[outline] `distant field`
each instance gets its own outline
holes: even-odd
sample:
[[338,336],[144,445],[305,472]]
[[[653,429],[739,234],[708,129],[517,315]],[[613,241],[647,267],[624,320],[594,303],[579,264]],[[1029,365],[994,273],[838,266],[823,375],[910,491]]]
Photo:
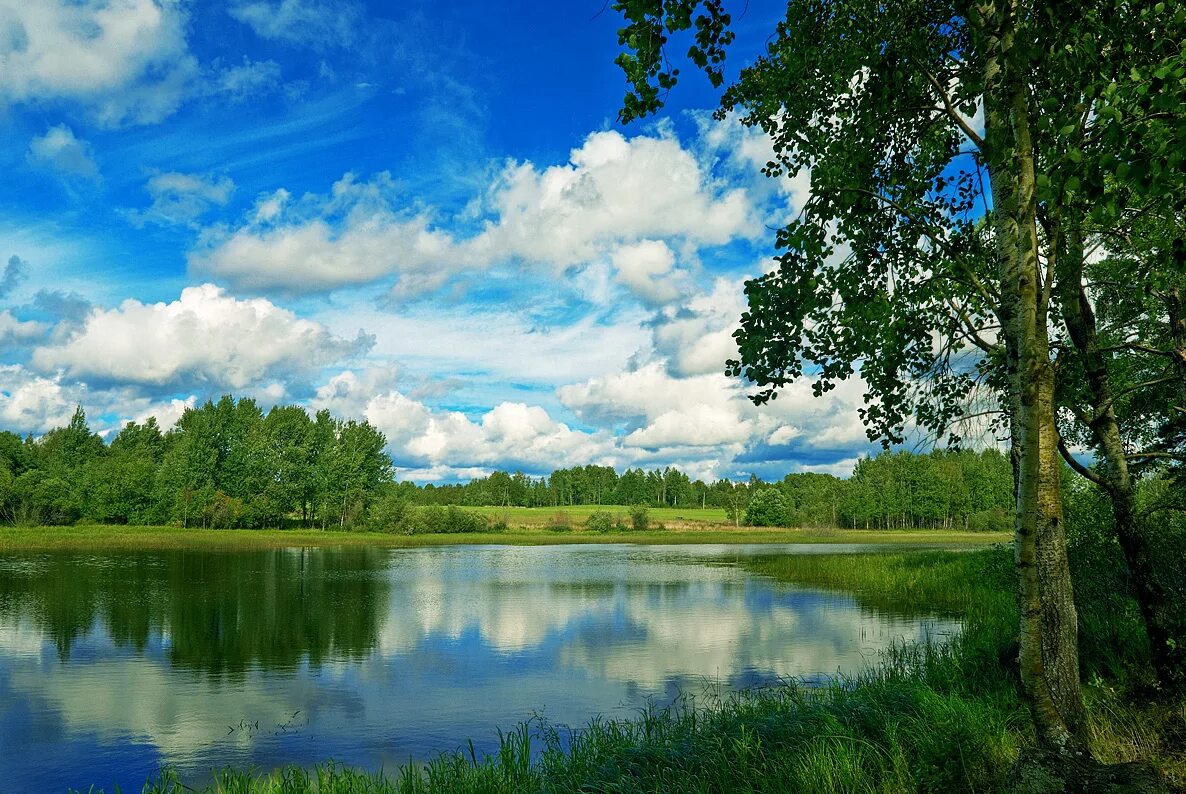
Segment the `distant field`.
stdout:
[[[582,505],[555,507],[467,507],[463,509],[484,515],[494,520],[503,520],[511,527],[543,527],[554,523],[557,516],[563,515],[573,524],[583,523],[593,512],[604,512],[620,517],[623,523],[630,524],[630,507],[618,505],[599,506]],[[732,525],[723,508],[648,508],[648,519],[653,524],[658,523],[667,526],[674,525]]]
[[0,551],[67,549],[239,549],[320,546],[345,546],[409,547],[478,544],[536,545],[625,543],[648,544],[801,543],[827,544],[842,543],[946,544],[973,545],[1007,542],[1011,537],[1005,533],[980,533],[933,531],[805,530],[789,529],[715,527],[597,533],[580,529],[558,532],[541,527],[468,534],[439,534],[407,535],[379,533],[303,530],[224,530],[92,525],[64,527],[0,528]]

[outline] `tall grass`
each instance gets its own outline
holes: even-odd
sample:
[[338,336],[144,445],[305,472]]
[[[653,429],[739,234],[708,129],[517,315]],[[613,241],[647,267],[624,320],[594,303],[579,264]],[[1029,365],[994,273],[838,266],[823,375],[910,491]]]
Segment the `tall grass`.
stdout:
[[[983,704],[935,692],[916,680],[877,677],[821,690],[800,687],[794,683],[731,695],[709,704],[681,700],[669,708],[645,710],[632,720],[595,720],[573,735],[540,721],[526,723],[503,735],[499,751],[482,759],[461,753],[443,755],[420,768],[410,766],[394,776],[362,772],[330,764],[309,770],[291,768],[263,776],[229,769],[219,773],[208,791],[224,794],[314,792],[427,794],[431,792],[789,792],[894,792],[942,790],[968,791],[999,787],[1017,749],[1002,713]],[[180,779],[167,772],[145,792],[181,794]]]

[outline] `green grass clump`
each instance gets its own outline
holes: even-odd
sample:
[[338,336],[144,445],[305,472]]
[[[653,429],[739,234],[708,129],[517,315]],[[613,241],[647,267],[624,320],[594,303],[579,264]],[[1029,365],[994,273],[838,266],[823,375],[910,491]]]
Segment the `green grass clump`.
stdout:
[[954,554],[948,551],[902,552],[858,555],[846,554],[804,555],[759,557],[745,564],[748,570],[777,579],[855,594],[863,604],[886,612],[916,614],[921,610],[961,615],[971,608],[1007,612],[1012,608],[1012,563],[1007,553],[995,550],[986,554]]

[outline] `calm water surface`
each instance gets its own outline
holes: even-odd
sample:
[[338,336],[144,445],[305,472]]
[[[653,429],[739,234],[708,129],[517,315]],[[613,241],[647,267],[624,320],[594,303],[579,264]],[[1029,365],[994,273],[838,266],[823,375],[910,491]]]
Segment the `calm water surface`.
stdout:
[[11,553],[0,556],[0,793],[13,794],[105,786],[136,790],[162,764],[174,765],[189,779],[206,780],[212,767],[227,765],[265,769],[291,763],[307,765],[330,758],[353,765],[387,769],[457,747],[471,737],[479,752],[496,747],[495,731],[540,713],[556,724],[579,725],[595,715],[625,718],[650,701],[667,702],[679,691],[750,686],[790,676],[814,679],[856,670],[894,642],[951,634],[956,624],[931,617],[878,614],[848,597],[781,584],[749,574],[735,562],[748,554],[856,551],[869,547],[628,546],[468,547],[393,550],[331,548],[228,552]]

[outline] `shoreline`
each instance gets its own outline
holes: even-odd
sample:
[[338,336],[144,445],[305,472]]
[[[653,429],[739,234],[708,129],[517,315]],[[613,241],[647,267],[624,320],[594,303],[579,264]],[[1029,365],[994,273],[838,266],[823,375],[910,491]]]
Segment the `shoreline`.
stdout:
[[585,530],[555,531],[533,527],[518,527],[496,532],[409,535],[368,532],[304,529],[263,530],[241,529],[187,529],[159,526],[85,525],[56,527],[0,528],[0,552],[65,550],[246,549],[347,546],[389,548],[405,548],[462,545],[522,545],[619,544],[660,545],[695,544],[932,544],[982,546],[1011,541],[1010,533],[986,533],[937,530],[837,530],[762,528],[673,529],[598,533]]

